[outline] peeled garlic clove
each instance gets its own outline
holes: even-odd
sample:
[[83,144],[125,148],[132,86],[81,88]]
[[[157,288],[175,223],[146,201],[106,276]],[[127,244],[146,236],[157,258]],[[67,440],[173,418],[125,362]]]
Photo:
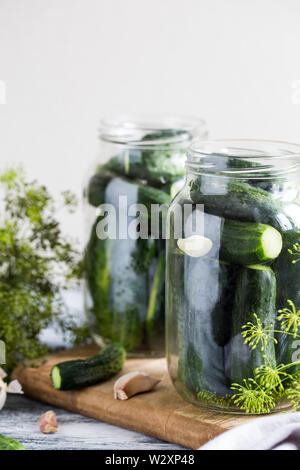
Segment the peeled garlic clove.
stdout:
[[8,384],[7,389],[7,393],[18,394],[23,394],[22,386],[21,385],[17,379],[15,379]]
[[41,415],[38,421],[38,424],[40,431],[46,434],[54,433],[58,431],[58,425],[56,415],[54,411],[50,410]]
[[7,386],[5,382],[0,377],[0,410],[2,409],[6,401],[7,395]]
[[7,373],[0,367],[0,378],[5,379],[3,378],[7,377]]
[[153,389],[161,380],[155,378],[144,372],[132,372],[122,376],[115,382],[114,387],[114,398],[116,399],[125,400],[136,394],[149,391]]
[[213,245],[212,241],[208,238],[203,236],[198,235],[194,235],[184,239],[178,239],[177,244],[178,248],[182,251],[187,255],[193,257],[200,257],[206,255],[211,249]]

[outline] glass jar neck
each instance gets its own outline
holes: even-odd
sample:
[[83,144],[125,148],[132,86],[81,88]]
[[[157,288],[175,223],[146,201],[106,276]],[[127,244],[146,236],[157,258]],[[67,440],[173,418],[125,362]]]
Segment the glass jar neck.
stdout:
[[193,139],[198,138],[203,139],[207,137],[207,129],[206,124],[203,120],[195,118],[157,117],[148,117],[144,118],[122,116],[117,118],[102,120],[100,126],[100,140],[130,148],[152,149],[167,148],[171,147],[187,148]]
[[245,179],[249,178],[253,179],[280,178],[284,177],[290,173],[295,173],[300,171],[300,145],[283,142],[258,140],[244,140],[239,140],[206,141],[194,143],[190,148],[187,155],[186,167],[188,176],[200,174],[213,175],[228,178]]

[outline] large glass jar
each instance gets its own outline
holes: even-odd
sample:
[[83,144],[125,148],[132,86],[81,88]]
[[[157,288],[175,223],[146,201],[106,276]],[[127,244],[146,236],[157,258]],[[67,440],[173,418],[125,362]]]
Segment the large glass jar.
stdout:
[[167,219],[170,236],[167,245],[166,293],[167,351],[169,372],[176,389],[182,397],[193,404],[215,410],[237,413],[259,414],[300,405],[300,207],[299,203],[300,145],[277,142],[237,140],[195,143],[190,149],[186,163],[187,173],[185,185],[170,206]]
[[[158,220],[158,225],[154,226],[151,209],[153,205],[161,205],[167,209],[173,197],[184,184],[184,166],[186,150],[194,137],[203,138],[207,135],[205,122],[198,119],[158,118],[136,119],[120,118],[119,119],[102,121],[100,130],[101,150],[98,160],[91,170],[85,189],[85,212],[87,216],[87,242],[84,261],[85,279],[85,304],[94,340],[101,346],[110,341],[122,343],[129,353],[136,355],[163,355],[165,330],[164,314],[165,272],[165,241],[162,235],[162,220],[167,211],[161,211]],[[107,220],[107,234],[99,233],[104,224],[108,205],[116,219]]]

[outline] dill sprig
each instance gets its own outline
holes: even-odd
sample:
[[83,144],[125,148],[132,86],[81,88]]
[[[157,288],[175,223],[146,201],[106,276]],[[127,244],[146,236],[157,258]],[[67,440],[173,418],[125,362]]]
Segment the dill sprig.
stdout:
[[247,414],[258,414],[269,413],[271,409],[275,408],[276,402],[273,394],[271,389],[267,389],[263,386],[259,384],[254,378],[243,379],[243,385],[235,383],[232,384],[231,389],[238,391],[232,397],[232,402]]
[[255,321],[253,322],[248,322],[242,327],[242,331],[243,330],[241,334],[244,339],[244,343],[250,347],[253,350],[260,345],[261,351],[265,351],[269,341],[273,341],[277,345],[277,341],[273,335],[274,332],[273,327],[273,323],[266,327],[264,327],[261,321],[258,317],[256,313],[253,314]]
[[281,330],[285,333],[292,331],[295,338],[297,335],[297,333],[300,326],[300,309],[298,310],[296,309],[295,304],[291,301],[293,300],[287,300],[287,302],[290,306],[292,308],[285,308],[278,311],[279,315],[278,317],[278,321],[281,322]]

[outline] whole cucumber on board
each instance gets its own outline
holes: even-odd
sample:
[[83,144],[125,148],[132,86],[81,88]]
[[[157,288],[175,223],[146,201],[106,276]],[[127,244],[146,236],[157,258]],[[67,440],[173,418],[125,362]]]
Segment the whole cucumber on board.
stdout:
[[230,394],[229,384],[225,376],[224,349],[217,344],[214,333],[215,309],[220,297],[220,287],[219,283],[220,267],[219,263],[215,260],[192,258],[185,255],[184,260],[185,268],[182,282],[184,291],[180,293],[184,299],[184,307],[181,312],[179,337],[180,345],[180,353],[178,367],[178,376],[188,387],[195,394],[201,391],[207,391],[222,395]]
[[26,450],[24,446],[18,441],[12,438],[1,435],[0,436],[0,451],[5,450]]
[[107,380],[121,371],[124,365],[126,357],[126,351],[122,346],[116,343],[112,343],[104,348],[96,355],[87,359],[81,359],[62,362],[54,366],[51,370],[50,375],[53,387],[57,390],[70,390],[82,388],[96,384],[103,381]]
[[193,203],[198,204],[204,204],[204,210],[208,213],[229,219],[245,222],[251,222],[267,224],[272,226],[281,232],[293,229],[293,224],[292,220],[284,211],[284,205],[273,199],[269,193],[259,188],[256,188],[246,183],[231,180],[228,182],[218,182],[215,180],[205,187],[201,187],[201,181],[195,180],[190,182],[190,196]]
[[264,224],[241,222],[230,220],[225,220],[223,226],[221,237],[220,258],[224,261],[230,262],[236,264],[248,265],[265,263],[278,257],[282,248],[282,237],[279,231],[269,225]]
[[[277,279],[278,290],[277,291],[277,311],[286,308],[291,308],[287,301],[290,300],[295,304],[296,311],[300,310],[300,261],[293,263],[295,261],[300,257],[300,252],[298,257],[290,253],[289,250],[294,251],[293,247],[296,243],[300,243],[300,232],[293,230],[283,233],[283,248],[281,253],[274,264],[274,269]],[[299,340],[290,335],[276,333],[276,338],[278,342],[276,346],[277,362],[287,364],[300,359],[300,354],[298,353],[300,345]],[[281,324],[277,320],[276,330],[281,330]],[[295,366],[293,371],[300,371],[300,366]],[[298,330],[298,336],[300,333],[300,327]],[[292,369],[288,370],[292,373]]]
[[276,363],[275,352],[275,342],[271,339],[268,340],[265,351],[262,351],[260,343],[253,351],[248,345],[244,343],[244,339],[241,334],[243,330],[242,327],[248,322],[256,323],[254,314],[256,314],[263,327],[274,327],[276,318],[276,278],[272,269],[266,266],[257,265],[241,268],[237,281],[235,292],[234,305],[232,316],[232,336],[229,349],[230,377],[231,383],[237,383],[242,384],[244,379],[253,378],[255,369],[267,362],[274,367]]

